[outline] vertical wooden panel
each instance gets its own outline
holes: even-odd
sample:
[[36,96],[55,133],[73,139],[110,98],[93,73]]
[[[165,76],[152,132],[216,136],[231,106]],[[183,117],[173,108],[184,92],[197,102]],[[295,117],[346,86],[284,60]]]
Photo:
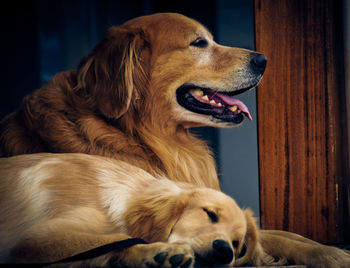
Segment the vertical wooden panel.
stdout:
[[258,109],[261,222],[263,229],[281,229],[295,232],[324,243],[342,243],[344,228],[344,212],[341,211],[345,202],[341,193],[347,178],[347,164],[344,92],[339,44],[338,35],[340,30],[336,28],[336,16],[340,16],[336,1],[328,0],[255,0],[256,49],[266,55],[269,61],[266,73],[257,91]]

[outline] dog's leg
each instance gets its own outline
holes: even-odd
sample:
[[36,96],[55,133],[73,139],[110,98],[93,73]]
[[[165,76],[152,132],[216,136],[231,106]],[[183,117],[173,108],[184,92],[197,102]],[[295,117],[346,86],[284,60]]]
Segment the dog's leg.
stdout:
[[[48,263],[57,261],[97,247],[117,241],[128,239],[130,237],[124,234],[99,234],[92,230],[91,232],[79,231],[79,226],[63,220],[52,220],[41,225],[37,225],[26,232],[25,236],[17,246],[11,250],[10,257],[10,262],[21,262]],[[159,242],[148,244],[138,244],[125,249],[112,251],[104,255],[83,261],[49,265],[53,267],[107,267],[111,266],[122,267],[162,267],[162,265],[169,267],[188,267],[193,266],[194,254],[190,246],[183,244],[174,244]]]
[[304,264],[311,268],[350,268],[350,253],[346,251],[330,246],[326,246],[293,233],[281,231],[260,230],[260,240],[264,251],[274,257],[287,259],[290,262],[296,264]]
[[92,230],[89,232],[79,230],[79,225],[69,223],[64,220],[59,220],[55,219],[43,224],[36,225],[28,230],[21,240],[10,252],[10,262],[30,262],[43,263],[56,261],[64,258],[69,257],[102,245],[130,238],[130,237],[124,234],[99,234]]
[[187,244],[173,244],[161,242],[156,242],[149,244],[138,244],[126,249],[115,251],[93,258],[87,260],[67,263],[56,263],[43,266],[49,268],[75,268],[82,267],[87,268],[104,267],[108,268],[112,267],[129,268],[150,268],[155,267],[160,268],[165,267],[178,268],[192,268],[194,265],[194,255],[192,249]]
[[317,242],[310,239],[308,239],[302,236],[295,233],[285,231],[277,230],[260,230],[260,232],[265,234],[266,235],[275,235],[280,236],[294,240],[310,244],[315,245],[319,245],[321,244]]

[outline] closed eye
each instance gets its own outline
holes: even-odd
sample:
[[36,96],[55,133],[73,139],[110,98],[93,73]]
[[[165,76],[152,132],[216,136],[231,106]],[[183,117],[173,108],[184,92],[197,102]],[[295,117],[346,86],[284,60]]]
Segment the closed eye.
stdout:
[[190,46],[201,47],[199,48],[204,48],[208,46],[208,41],[206,39],[202,38],[197,38],[197,39],[191,42],[190,45]]
[[207,215],[211,221],[213,223],[217,223],[219,220],[219,218],[216,213],[205,208],[202,209],[207,213]]

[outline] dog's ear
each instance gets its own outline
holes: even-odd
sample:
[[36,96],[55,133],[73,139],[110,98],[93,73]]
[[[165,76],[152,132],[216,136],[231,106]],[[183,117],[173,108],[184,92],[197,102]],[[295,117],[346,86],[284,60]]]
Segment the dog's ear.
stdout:
[[253,212],[247,208],[244,212],[246,218],[247,224],[247,230],[244,245],[240,245],[238,249],[237,259],[234,265],[239,266],[244,264],[255,265],[261,265],[265,254],[261,245],[259,242],[259,230],[257,225],[256,220],[253,216]]
[[275,266],[282,265],[287,263],[287,259],[280,257],[274,257],[270,255],[264,250],[260,241],[260,232],[258,226],[257,228],[256,220],[253,216],[253,212],[248,209],[244,211],[247,223],[247,231],[244,245],[239,248],[238,257],[235,263],[235,266],[251,265],[252,266]]
[[148,44],[143,31],[139,29],[130,29],[122,27],[112,27],[108,32],[104,40],[87,56],[82,60],[78,67],[77,74],[77,85],[75,89],[76,94],[82,96],[90,105],[94,105],[105,117],[116,119],[123,115],[130,107],[132,98],[138,98],[139,93],[134,90],[138,86],[145,86],[147,78],[145,63],[146,62],[142,57]]
[[170,189],[164,189],[156,189],[153,191],[145,191],[145,193],[138,195],[130,204],[124,216],[124,222],[126,223],[128,234],[135,237],[139,237],[149,242],[166,241],[170,235],[173,227],[183,213],[190,197],[189,192],[174,192]]

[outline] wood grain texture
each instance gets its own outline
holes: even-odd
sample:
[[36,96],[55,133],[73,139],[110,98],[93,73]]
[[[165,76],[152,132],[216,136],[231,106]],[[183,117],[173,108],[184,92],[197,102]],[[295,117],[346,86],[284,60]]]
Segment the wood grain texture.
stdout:
[[326,0],[255,0],[256,49],[268,57],[268,66],[262,82],[257,91],[259,143],[259,158],[261,213],[261,224],[264,229],[277,229],[291,231],[324,243],[342,243],[345,239],[344,234],[349,226],[344,226],[348,216],[344,208],[347,198],[344,194],[348,178],[347,165],[347,152],[345,110],[345,95],[342,76],[341,51],[339,44],[337,24],[339,13],[338,1]]

